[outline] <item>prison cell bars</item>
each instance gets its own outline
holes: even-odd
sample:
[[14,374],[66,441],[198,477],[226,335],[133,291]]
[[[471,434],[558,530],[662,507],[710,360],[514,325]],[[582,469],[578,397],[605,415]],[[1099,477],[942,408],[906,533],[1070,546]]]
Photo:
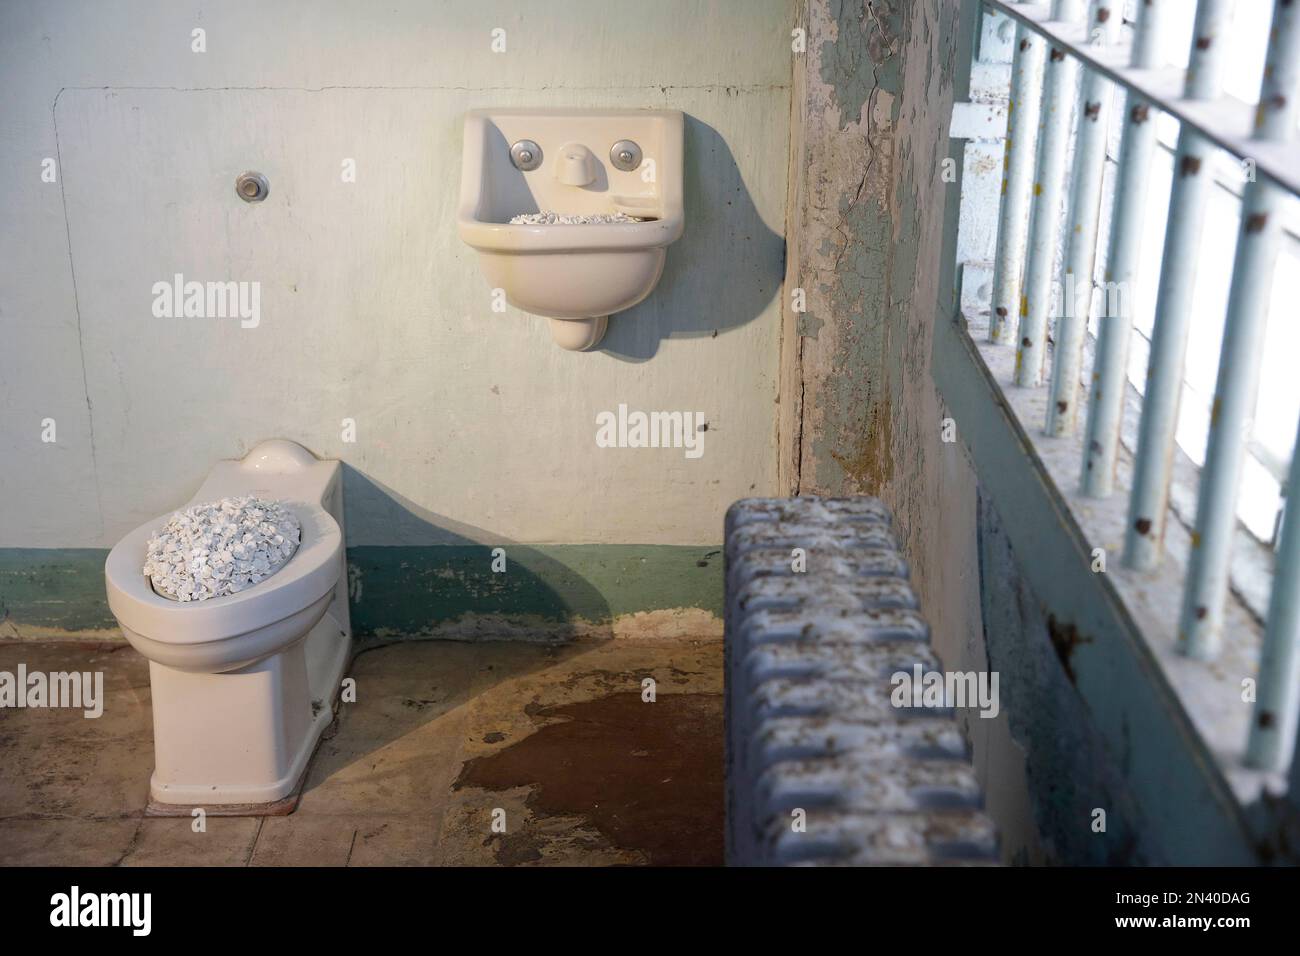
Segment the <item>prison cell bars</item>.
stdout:
[[[1169,465],[1174,454],[1176,430],[1193,300],[1194,278],[1209,193],[1214,184],[1211,166],[1216,150],[1199,132],[1185,125],[1180,130],[1174,162],[1164,247],[1137,450],[1124,557],[1126,565],[1144,571],[1156,566],[1161,554],[1168,503]],[[1186,99],[1211,100],[1219,98],[1227,27],[1232,7],[1231,0],[1202,0],[1197,9],[1184,93]]]
[[[1142,199],[1148,187],[1149,170],[1156,139],[1156,116],[1149,101],[1132,89],[1125,96],[1124,122],[1119,149],[1117,179],[1102,293],[1094,367],[1090,385],[1081,476],[1082,493],[1094,497],[1107,497],[1113,490],[1124,398],[1127,388],[1128,351],[1132,327],[1131,290],[1140,262],[1143,216]],[[1138,15],[1131,65],[1134,69],[1152,69],[1159,65],[1158,51],[1165,7],[1171,0],[1154,0],[1137,5]]]
[[1010,330],[1014,333],[1021,305],[1021,283],[1029,222],[1031,181],[1034,170],[1046,45],[1044,39],[1024,24],[1018,24],[1016,31],[1007,114],[1006,148],[999,219],[997,252],[994,265],[993,296],[989,327],[990,341],[1005,342]]
[[[1045,64],[1041,108],[1043,113],[1037,157],[1037,169],[1033,184],[1034,204],[1039,213],[1032,218],[1024,291],[1025,303],[1017,338],[1016,384],[1024,386],[1041,385],[1045,357],[1049,308],[1053,295],[1053,264],[1058,240],[1059,208],[1066,178],[1067,150],[1074,104],[1077,63],[1058,46],[1050,45]],[[1083,0],[1054,0],[1052,16],[1054,20],[1073,23],[1084,14]]]
[[[1300,165],[1289,150],[1294,140],[1300,68],[1300,3],[1275,0],[1267,58],[1253,125],[1244,121],[1241,104],[1221,97],[1224,38],[1231,0],[1199,0],[1187,70],[1172,89],[1159,60],[1165,13],[1176,0],[1142,0],[1131,47],[1114,40],[1124,0],[1092,0],[1082,21],[1076,0],[1054,0],[1049,11],[1041,3],[984,0],[984,10],[1011,16],[1017,25],[988,337],[995,343],[1017,343],[1016,386],[1041,385],[1062,191],[1069,185],[1064,295],[1058,320],[1045,433],[1054,437],[1073,433],[1093,278],[1106,134],[1104,115],[1113,84],[1124,97],[1124,118],[1083,450],[1081,492],[1099,498],[1112,494],[1127,376],[1133,282],[1138,278],[1143,196],[1155,138],[1156,109],[1179,119],[1180,127],[1135,467],[1123,561],[1135,570],[1153,569],[1161,559],[1196,262],[1214,150],[1222,147],[1255,167],[1245,191],[1207,447],[1179,625],[1179,650],[1208,661],[1219,653],[1240,479],[1257,392],[1269,293],[1280,241],[1281,204],[1288,195],[1300,195]],[[1300,508],[1287,508],[1280,536],[1247,755],[1251,766],[1280,770],[1295,744],[1300,710]],[[1074,85],[1068,61],[1085,69],[1073,154],[1066,148]],[[1286,492],[1288,503],[1300,494],[1300,455],[1293,454]]]
[[[1077,420],[1079,379],[1090,308],[1097,243],[1113,84],[1100,71],[1090,70],[1085,74],[1078,113],[1068,230],[1068,244],[1064,266],[1065,280],[1060,301],[1063,306],[1056,324],[1050,399],[1048,405],[1047,434],[1058,437],[1072,434]],[[1089,42],[1104,47],[1115,43],[1122,18],[1122,0],[1093,0],[1087,18]]]
[[[1223,608],[1227,590],[1229,548],[1234,533],[1240,474],[1256,399],[1272,277],[1278,253],[1283,192],[1268,180],[1258,179],[1245,189],[1206,455],[1201,474],[1193,552],[1185,590],[1179,637],[1187,654],[1209,659],[1217,655],[1221,642]],[[1268,55],[1261,87],[1255,134],[1257,139],[1277,141],[1289,138],[1295,124],[1296,79],[1300,76],[1300,13],[1292,1],[1275,4]]]

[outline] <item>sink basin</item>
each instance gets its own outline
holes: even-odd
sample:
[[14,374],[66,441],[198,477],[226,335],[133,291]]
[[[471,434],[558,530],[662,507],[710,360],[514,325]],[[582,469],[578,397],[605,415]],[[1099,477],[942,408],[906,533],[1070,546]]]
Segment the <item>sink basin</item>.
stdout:
[[[636,305],[650,294],[662,274],[667,246],[681,236],[684,226],[682,183],[683,153],[683,115],[677,110],[487,110],[473,110],[466,115],[458,227],[461,238],[479,253],[480,265],[491,287],[503,290],[507,301],[520,310],[551,319],[553,337],[562,347],[579,350],[593,349],[605,332],[608,316]],[[515,215],[552,211],[565,216],[608,216],[620,213],[643,220],[635,222],[527,225],[509,223]],[[619,168],[610,152],[615,143],[636,143],[643,153],[635,169]],[[533,168],[521,169],[512,158],[511,147],[518,143],[531,143],[527,155],[535,161]],[[583,175],[572,173],[577,148],[582,147]]]

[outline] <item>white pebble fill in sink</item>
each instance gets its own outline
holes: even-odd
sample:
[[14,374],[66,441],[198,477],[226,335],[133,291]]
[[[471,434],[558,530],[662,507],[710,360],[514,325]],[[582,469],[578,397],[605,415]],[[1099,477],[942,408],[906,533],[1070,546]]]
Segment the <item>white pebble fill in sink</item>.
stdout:
[[543,225],[607,224],[612,223],[638,223],[644,220],[621,213],[589,215],[565,215],[550,211],[516,215],[510,220],[510,224]]
[[197,601],[233,594],[261,582],[284,566],[298,549],[301,531],[298,519],[278,503],[251,497],[231,497],[177,511],[149,540],[144,571],[157,594],[180,602]]

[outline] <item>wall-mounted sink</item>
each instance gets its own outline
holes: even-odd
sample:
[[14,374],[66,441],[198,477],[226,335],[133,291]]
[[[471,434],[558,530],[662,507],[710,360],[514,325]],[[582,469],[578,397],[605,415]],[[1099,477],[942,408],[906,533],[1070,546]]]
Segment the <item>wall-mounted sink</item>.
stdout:
[[[650,294],[662,273],[668,245],[681,236],[684,226],[683,189],[683,116],[678,110],[640,110],[488,109],[466,114],[458,230],[462,239],[479,252],[482,269],[492,287],[502,289],[508,302],[521,310],[549,318],[554,340],[565,349],[586,350],[599,344],[611,314],[635,306]],[[512,217],[557,212],[559,222],[511,224]],[[566,219],[589,220],[572,225]]]

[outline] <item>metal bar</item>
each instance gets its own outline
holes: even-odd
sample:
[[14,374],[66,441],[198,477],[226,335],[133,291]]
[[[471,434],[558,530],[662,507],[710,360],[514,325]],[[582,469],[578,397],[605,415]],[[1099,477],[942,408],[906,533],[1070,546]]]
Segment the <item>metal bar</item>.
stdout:
[[[1042,130],[1038,147],[1037,168],[1033,190],[1035,196],[1024,291],[1025,307],[1019,331],[1015,381],[1018,385],[1035,387],[1041,384],[1047,351],[1046,346],[1049,309],[1053,299],[1053,276],[1061,216],[1061,204],[1068,173],[1070,129],[1076,94],[1078,63],[1060,47],[1052,46],[1047,54],[1042,109]],[[1054,19],[1065,22],[1080,21],[1084,12],[1084,0],[1056,0],[1053,9]]]
[[1280,538],[1259,668],[1255,709],[1247,746],[1246,764],[1260,769],[1283,770],[1295,743],[1297,722],[1300,718],[1300,455],[1293,455],[1289,478],[1285,490],[1286,507]]
[[[1212,659],[1219,651],[1242,462],[1252,427],[1272,279],[1279,248],[1281,211],[1285,192],[1273,182],[1258,179],[1245,190],[1205,461],[1201,474],[1193,548],[1184,591],[1179,636],[1180,651],[1197,658]],[[1277,143],[1291,140],[1296,121],[1296,99],[1300,77],[1300,5],[1285,0],[1275,4],[1269,45],[1256,120],[1259,141]]]
[[[1118,176],[1102,292],[1095,363],[1090,386],[1081,486],[1084,495],[1104,498],[1112,492],[1124,396],[1128,387],[1127,362],[1132,325],[1131,288],[1139,266],[1145,194],[1151,157],[1156,141],[1155,117],[1149,102],[1130,94],[1126,103],[1125,120],[1118,160]],[[1158,65],[1154,58],[1162,22],[1162,14],[1169,0],[1148,0],[1138,6],[1137,38],[1133,47],[1134,67],[1151,69]]]
[[[1174,162],[1174,177],[1168,209],[1162,271],[1159,285],[1126,534],[1124,561],[1127,566],[1144,570],[1154,567],[1161,558],[1180,400],[1183,387],[1186,350],[1193,309],[1193,296],[1207,201],[1213,182],[1211,163],[1217,148],[1193,128],[1182,126]],[[1185,91],[1188,99],[1212,99],[1219,96],[1232,0],[1201,0],[1196,12]]]
[[[1090,308],[1113,85],[1100,71],[1088,70],[1083,82],[1082,103],[1078,116],[1064,283],[1060,300],[1062,309],[1056,324],[1051,390],[1045,433],[1058,437],[1073,433],[1077,417],[1082,356]],[[1093,43],[1104,45],[1116,42],[1122,17],[1122,0],[1093,0],[1088,19]]]
[[1039,123],[1046,44],[1042,37],[1021,23],[1017,28],[1009,99],[1005,157],[991,308],[990,340],[994,342],[1011,341],[1017,327],[1022,303],[1021,284],[1029,222],[1032,180]]
[[1210,102],[1184,99],[1184,71],[1178,68],[1142,69],[1132,65],[1129,48],[1124,42],[1111,46],[1089,46],[1089,33],[1083,26],[1062,24],[1052,21],[1047,3],[1015,3],[1008,0],[984,0],[987,7],[1007,15],[1017,22],[1054,43],[1062,44],[1088,68],[1100,72],[1121,87],[1196,130],[1212,142],[1240,158],[1249,156],[1255,163],[1257,175],[1276,182],[1293,194],[1300,195],[1300,164],[1296,163],[1294,152],[1281,142],[1261,142],[1255,138],[1255,107],[1231,96],[1222,96]]
[[1300,735],[1297,735],[1296,753],[1292,756],[1286,799],[1292,814],[1300,812]]

